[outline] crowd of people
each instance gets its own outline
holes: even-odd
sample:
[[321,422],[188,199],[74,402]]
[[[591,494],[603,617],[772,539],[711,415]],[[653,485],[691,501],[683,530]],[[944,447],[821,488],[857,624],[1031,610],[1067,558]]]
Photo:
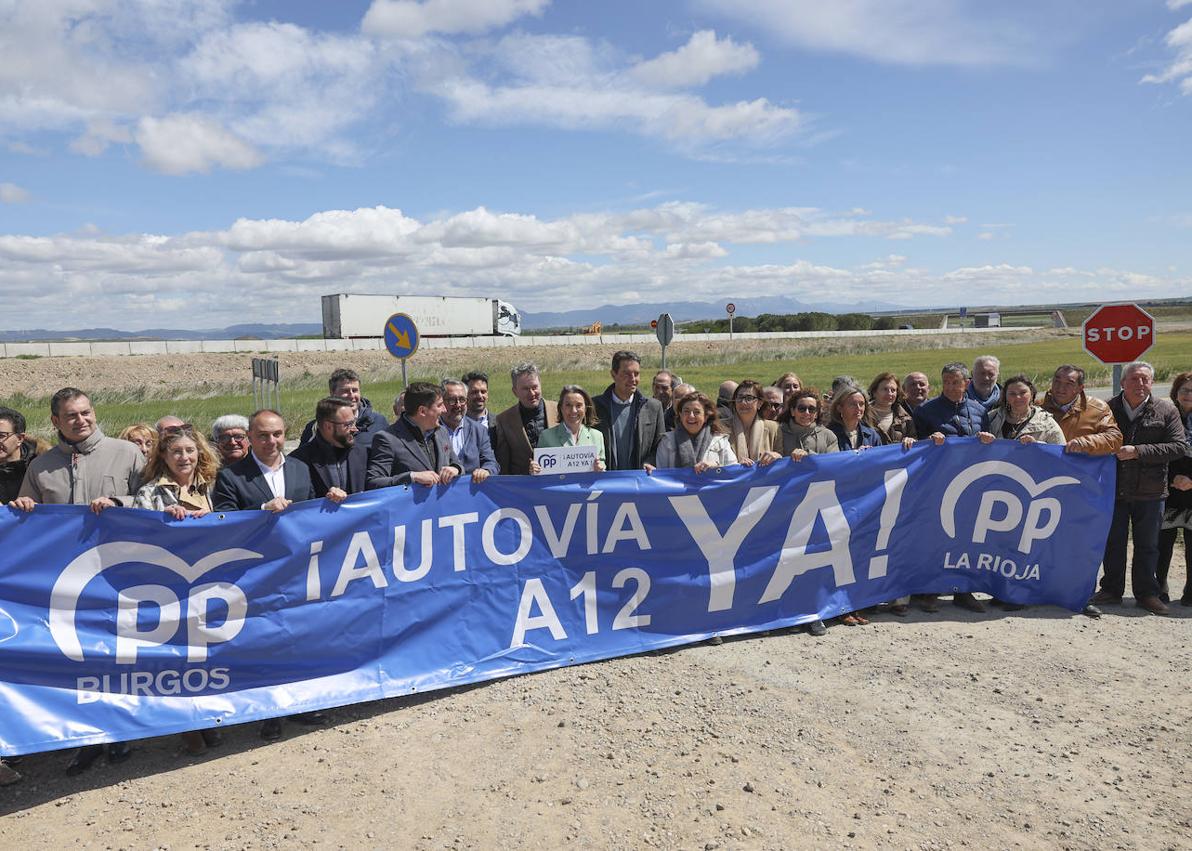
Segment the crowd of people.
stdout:
[[[544,398],[538,366],[524,362],[509,372],[515,403],[497,414],[488,410],[489,377],[477,371],[436,383],[412,382],[394,402],[392,423],[363,396],[359,374],[349,369],[335,370],[294,452],[285,453],[287,423],[275,409],[221,416],[211,424],[210,438],[175,415],[128,427],[115,439],[102,433],[88,393],[69,386],[52,395],[49,413],[59,441],[53,447],[26,432],[26,418],[17,410],[0,406],[0,497],[11,509],[28,512],[40,503],[86,505],[95,513],[125,506],[164,512],[177,521],[236,510],[285,511],[296,502],[319,499],[341,502],[354,493],[399,485],[437,486],[467,475],[477,485],[492,475],[538,474],[535,448],[594,446],[593,471],[689,468],[698,473],[731,465],[768,465],[786,458],[798,463],[811,455],[928,440],[940,446],[953,437],[1063,444],[1067,452],[1117,456],[1117,491],[1099,588],[1083,612],[1100,617],[1100,606],[1121,604],[1125,588],[1128,541],[1132,538],[1131,583],[1137,606],[1157,615],[1169,614],[1168,571],[1181,529],[1187,562],[1192,556],[1192,371],[1175,376],[1169,399],[1153,395],[1154,369],[1142,361],[1124,367],[1121,391],[1107,403],[1085,393],[1085,371],[1071,364],[1057,367],[1043,396],[1028,376],[1001,378],[998,358],[982,355],[971,365],[950,362],[940,370],[940,392],[933,396],[929,374],[882,372],[866,384],[850,376],[838,376],[827,393],[807,386],[791,371],[766,386],[753,379],[722,382],[714,399],[666,369],[653,375],[649,397],[641,391],[641,358],[623,350],[612,355],[610,385],[595,397],[579,385],[563,385],[556,400]],[[112,763],[129,758],[128,743],[83,747],[73,754],[67,773],[83,772],[103,754]],[[913,603],[928,612],[939,611],[938,594],[923,594],[890,601],[883,610],[905,616]],[[183,734],[185,751],[199,755],[220,740],[214,731]],[[952,603],[973,612],[986,612],[986,602],[961,592]],[[0,762],[0,786],[20,780],[12,759]],[[261,737],[273,741],[283,735],[280,718],[263,723]],[[838,618],[845,625],[865,624],[870,613],[857,611]],[[299,723],[323,723],[318,712],[294,716]],[[804,630],[821,637],[828,625],[816,620]],[[1178,601],[1192,607],[1191,580]],[[1007,610],[1022,606],[992,600]]]

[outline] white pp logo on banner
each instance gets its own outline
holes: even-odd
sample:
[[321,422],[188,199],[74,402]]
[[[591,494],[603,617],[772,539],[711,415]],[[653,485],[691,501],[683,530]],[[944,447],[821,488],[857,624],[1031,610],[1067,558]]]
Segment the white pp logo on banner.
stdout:
[[[192,663],[206,661],[208,645],[232,640],[242,629],[247,609],[247,597],[237,585],[227,582],[212,582],[192,587],[187,597],[185,615],[182,610],[182,602],[171,589],[163,585],[145,584],[119,590],[117,599],[116,660],[119,664],[135,664],[139,648],[163,646],[175,636],[185,620],[187,639],[187,660]],[[128,563],[149,564],[167,568],[191,584],[213,569],[234,561],[263,558],[261,554],[243,549],[227,549],[209,555],[192,564],[156,545],[125,541],[101,544],[79,555],[62,572],[52,588],[49,623],[51,635],[61,652],[74,661],[85,661],[75,622],[79,599],[87,585],[106,569]],[[155,627],[145,630],[138,629],[138,613],[145,602],[160,608],[160,616]],[[213,627],[207,622],[210,601],[219,601],[226,605],[228,614],[221,625]]]
[[[1023,499],[1010,491],[991,488],[984,490],[973,526],[972,543],[985,543],[989,532],[1013,532],[1023,525],[1016,549],[1028,555],[1034,543],[1049,538],[1056,530],[1060,522],[1062,507],[1060,500],[1053,497],[1040,497],[1044,493],[1059,486],[1080,484],[1079,480],[1070,476],[1058,476],[1037,482],[1019,466],[1003,461],[989,461],[976,464],[957,476],[948,486],[941,501],[940,520],[944,532],[951,538],[957,538],[955,511],[957,503],[965,490],[980,479],[998,476],[1010,479],[1020,485],[1031,498],[1024,508]],[[1001,517],[995,517],[995,509],[998,505],[1002,509]]]

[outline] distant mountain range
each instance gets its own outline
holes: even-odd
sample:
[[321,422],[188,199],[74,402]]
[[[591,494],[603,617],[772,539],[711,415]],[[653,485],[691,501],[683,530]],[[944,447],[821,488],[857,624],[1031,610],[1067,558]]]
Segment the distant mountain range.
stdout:
[[[725,318],[725,306],[731,299],[716,302],[657,302],[626,305],[611,305],[558,312],[522,312],[522,327],[527,330],[584,326],[600,321],[605,325],[622,324],[646,324],[666,311],[677,321]],[[732,299],[738,316],[755,316],[762,313],[783,314],[817,311],[836,314],[854,312],[873,312],[905,309],[900,305],[878,301],[808,304],[791,297],[775,296],[771,297],[746,297]]]
[[[177,340],[284,339],[322,334],[320,323],[275,323],[271,324],[239,324],[221,328],[194,330],[161,328],[127,331],[111,328],[92,328],[58,331],[35,329],[0,331],[0,342]],[[600,321],[605,325],[644,325],[668,311],[675,321],[724,318],[727,300],[718,302],[657,302],[626,305],[609,305],[558,312],[522,312],[522,327],[527,330],[584,326]],[[778,296],[735,299],[736,313],[742,316],[755,316],[761,313],[794,313],[812,311],[836,313],[900,310],[900,305],[877,301],[846,303],[805,304],[793,298]]]
[[191,330],[156,328],[132,332],[109,328],[95,328],[59,331],[51,331],[43,329],[0,331],[0,342],[86,341],[165,340],[228,340],[241,338],[262,339],[288,339],[302,336],[321,335],[323,325],[314,323],[280,323],[276,324],[240,324],[218,329]]

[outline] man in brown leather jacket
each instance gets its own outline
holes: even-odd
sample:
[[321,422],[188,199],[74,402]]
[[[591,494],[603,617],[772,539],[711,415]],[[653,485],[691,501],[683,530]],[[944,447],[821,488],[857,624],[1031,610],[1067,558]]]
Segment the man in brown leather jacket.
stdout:
[[1168,462],[1184,457],[1185,433],[1179,412],[1171,401],[1152,395],[1154,371],[1148,363],[1134,362],[1123,368],[1122,392],[1110,400],[1109,406],[1123,436],[1122,446],[1115,453],[1118,460],[1114,512],[1106,547],[1100,591],[1093,597],[1092,604],[1120,604],[1124,590],[1128,534],[1132,533],[1133,551],[1131,583],[1137,606],[1158,615],[1167,615],[1167,606],[1160,600],[1156,571],[1159,533],[1167,489]]
[[1122,445],[1122,434],[1106,402],[1094,397],[1090,398],[1084,392],[1085,371],[1073,365],[1065,364],[1057,368],[1053,376],[1051,386],[1042,403],[1042,408],[1058,422],[1066,440],[1066,451],[1097,455],[1114,454]]

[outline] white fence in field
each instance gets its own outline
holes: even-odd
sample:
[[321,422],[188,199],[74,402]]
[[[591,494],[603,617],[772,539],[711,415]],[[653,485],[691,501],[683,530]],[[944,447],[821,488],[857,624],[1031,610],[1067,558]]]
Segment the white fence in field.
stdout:
[[[378,338],[356,339],[292,339],[258,340],[44,342],[0,343],[0,357],[83,357],[215,353],[261,353],[357,351],[384,349],[383,340]],[[1039,330],[1035,327],[996,328],[918,329],[871,331],[714,333],[676,334],[674,343],[859,337],[938,336],[961,337],[997,333],[1001,334]],[[422,338],[419,349],[458,348],[522,348],[534,346],[601,345],[635,345],[657,343],[656,337],[651,334],[619,334],[498,337]]]

